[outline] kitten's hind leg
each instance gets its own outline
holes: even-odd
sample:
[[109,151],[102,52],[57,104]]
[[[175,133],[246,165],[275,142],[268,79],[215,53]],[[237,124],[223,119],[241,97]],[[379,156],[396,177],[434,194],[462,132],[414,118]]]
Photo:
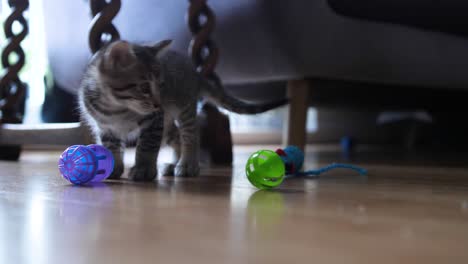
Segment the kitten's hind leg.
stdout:
[[162,111],[156,111],[151,118],[141,125],[143,126],[137,143],[135,164],[132,168],[129,175],[130,178],[135,181],[152,181],[157,175],[157,159],[161,144],[164,126],[164,116]]
[[125,145],[124,141],[122,140],[113,133],[109,131],[104,131],[100,133],[100,140],[103,146],[104,146],[112,152],[114,159],[114,168],[112,174],[107,179],[119,179],[124,171],[123,156]]
[[177,119],[179,127],[181,146],[181,154],[180,159],[177,164],[175,168],[175,176],[184,177],[189,177],[198,176],[199,172],[199,133],[197,120],[196,115],[196,103],[188,105],[182,110]]
[[173,158],[171,162],[170,163],[166,163],[163,165],[162,174],[164,176],[174,176],[174,173],[175,167],[179,160],[181,155],[180,133],[179,132],[178,128],[174,125],[174,120],[170,120],[170,123],[165,126],[166,129],[165,134],[165,140],[166,144],[172,148],[173,152]]

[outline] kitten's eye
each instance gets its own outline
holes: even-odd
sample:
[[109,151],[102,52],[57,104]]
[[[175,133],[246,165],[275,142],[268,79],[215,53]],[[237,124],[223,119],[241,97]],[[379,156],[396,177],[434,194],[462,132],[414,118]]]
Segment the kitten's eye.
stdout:
[[140,88],[142,92],[146,94],[150,94],[151,92],[151,88],[149,83],[145,83],[141,85]]

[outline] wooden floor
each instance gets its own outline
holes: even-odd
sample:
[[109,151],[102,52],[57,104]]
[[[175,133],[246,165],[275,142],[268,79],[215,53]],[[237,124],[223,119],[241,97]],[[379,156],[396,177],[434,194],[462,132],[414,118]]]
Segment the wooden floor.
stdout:
[[[370,176],[362,177],[347,171],[331,172],[319,179],[290,178],[276,191],[257,191],[246,180],[243,169],[248,154],[257,148],[236,148],[234,168],[202,169],[202,176],[195,179],[178,179],[164,177],[153,183],[134,183],[126,180],[114,181],[91,187],[74,187],[60,178],[56,165],[59,152],[26,152],[19,162],[0,162],[0,264],[32,263],[36,264],[77,263],[300,263],[468,263],[468,168],[468,164],[458,156],[454,160],[446,155],[408,156],[393,152],[365,153],[354,162],[369,168]],[[326,150],[310,152],[307,157],[307,168],[313,168],[341,159],[336,152]],[[125,157],[130,167],[131,153]]]

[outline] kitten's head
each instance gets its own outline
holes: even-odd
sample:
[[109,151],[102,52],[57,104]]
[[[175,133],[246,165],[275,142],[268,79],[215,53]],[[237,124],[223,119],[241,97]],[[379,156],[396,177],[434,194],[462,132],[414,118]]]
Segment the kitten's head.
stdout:
[[124,41],[118,41],[111,43],[100,51],[97,60],[96,64],[99,74],[100,81],[103,82],[102,89],[109,89],[107,91],[116,102],[123,105],[136,112],[143,115],[151,113],[159,107],[159,93],[158,80],[160,77],[160,64],[157,58],[171,42],[170,40],[165,40],[153,45],[147,46],[137,45]]

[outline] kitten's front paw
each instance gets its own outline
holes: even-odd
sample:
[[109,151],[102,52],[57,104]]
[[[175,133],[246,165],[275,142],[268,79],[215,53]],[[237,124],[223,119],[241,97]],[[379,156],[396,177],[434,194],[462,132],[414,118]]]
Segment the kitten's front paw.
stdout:
[[120,178],[124,171],[124,167],[123,162],[118,162],[116,161],[114,165],[113,171],[109,177],[106,179],[120,179]]
[[166,163],[163,165],[162,174],[164,176],[174,176],[175,166],[174,164],[170,163]]
[[199,165],[197,164],[179,163],[175,168],[174,174],[178,177],[195,177],[199,175]]
[[155,179],[157,175],[157,170],[156,165],[149,164],[147,165],[136,165],[132,167],[129,173],[129,178],[134,181],[151,181]]

